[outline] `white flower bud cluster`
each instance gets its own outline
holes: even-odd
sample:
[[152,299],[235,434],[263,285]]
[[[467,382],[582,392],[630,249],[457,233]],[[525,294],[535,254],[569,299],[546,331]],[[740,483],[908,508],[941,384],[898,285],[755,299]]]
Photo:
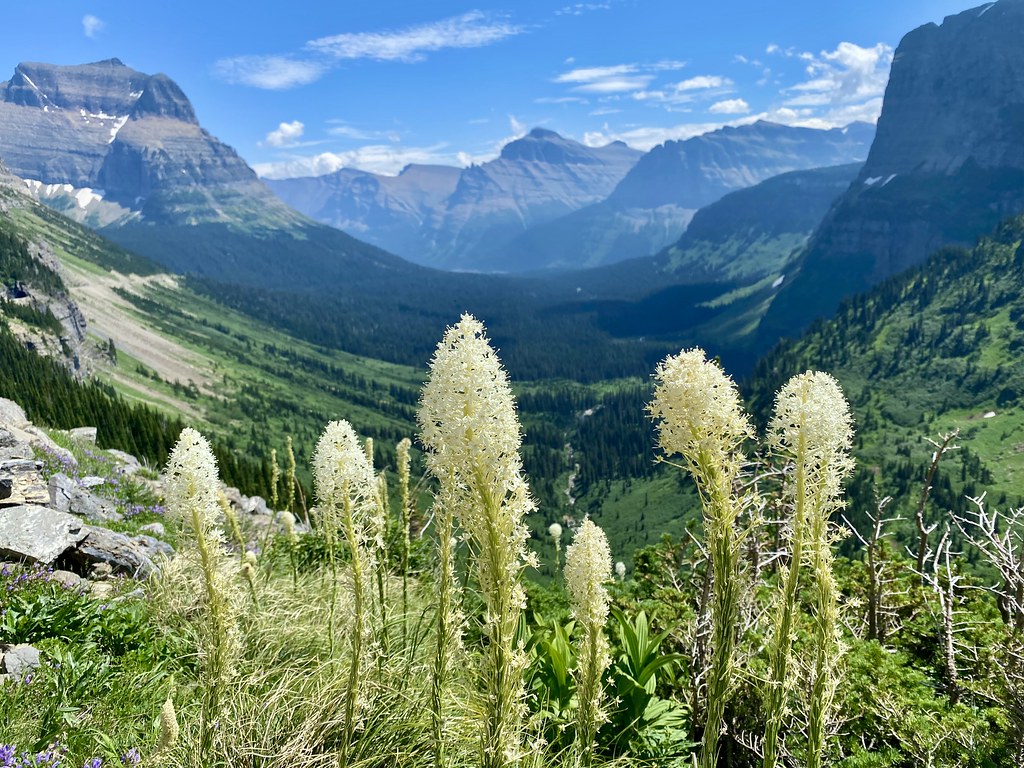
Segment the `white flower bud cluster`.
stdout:
[[343,420],[329,422],[318,442],[313,457],[314,483],[326,526],[334,528],[328,533],[333,536],[340,523],[339,513],[349,505],[355,535],[357,539],[356,544],[362,544],[367,534],[367,525],[375,511],[376,483],[372,468],[353,428],[348,422]]
[[165,495],[167,506],[171,513],[179,516],[192,536],[201,537],[206,540],[223,538],[218,525],[219,510],[218,495],[219,480],[216,461],[209,443],[203,435],[191,428],[184,428],[170,455],[166,472]]
[[[471,538],[481,544],[490,540],[501,541],[509,550],[505,558],[507,565],[517,568],[530,561],[525,544],[529,534],[522,518],[536,507],[523,476],[520,454],[521,431],[507,374],[487,339],[483,325],[466,313],[457,325],[448,329],[430,363],[430,375],[423,390],[418,418],[429,470],[450,490],[459,523]],[[501,578],[499,573],[488,573],[496,564],[481,558],[481,580]],[[525,597],[517,583],[515,590],[517,604],[525,605]]]
[[579,622],[603,627],[607,618],[610,598],[605,584],[612,576],[612,561],[610,549],[606,536],[602,529],[587,517],[576,531],[573,541],[566,550],[564,575],[566,586],[570,594],[573,616]]
[[548,529],[548,533],[551,538],[557,542],[561,538],[563,531],[562,526],[556,522],[549,525]]
[[812,475],[821,472],[830,492],[835,493],[842,478],[852,470],[853,464],[850,455],[853,437],[852,418],[847,400],[835,379],[829,373],[808,371],[790,379],[777,394],[774,415],[768,429],[768,443],[775,452],[794,458],[799,457],[812,472],[811,483],[818,479]]
[[647,408],[657,423],[659,443],[667,455],[680,454],[692,463],[709,461],[720,464],[746,439],[753,436],[753,429],[741,406],[736,385],[715,362],[707,360],[703,349],[694,348],[666,358],[658,366],[654,375],[656,380],[654,398]]

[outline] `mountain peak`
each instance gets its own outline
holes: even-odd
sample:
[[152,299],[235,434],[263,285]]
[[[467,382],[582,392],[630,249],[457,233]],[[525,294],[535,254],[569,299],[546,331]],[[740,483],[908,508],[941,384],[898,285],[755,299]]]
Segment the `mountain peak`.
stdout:
[[563,137],[559,134],[553,131],[539,127],[535,127],[529,132],[528,136],[535,139],[546,140],[561,140]]

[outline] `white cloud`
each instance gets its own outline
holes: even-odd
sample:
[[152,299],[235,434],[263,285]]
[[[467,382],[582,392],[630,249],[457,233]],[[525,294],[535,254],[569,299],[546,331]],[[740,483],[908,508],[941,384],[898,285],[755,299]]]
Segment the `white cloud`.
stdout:
[[105,22],[96,16],[91,14],[86,14],[81,21],[84,35],[89,38],[94,38],[105,26]]
[[441,144],[428,147],[406,147],[391,145],[376,144],[361,147],[341,153],[326,152],[306,157],[294,157],[280,161],[255,164],[254,169],[260,177],[271,179],[280,179],[307,176],[317,176],[332,173],[344,168],[352,168],[387,175],[397,175],[407,164],[454,164],[459,162],[457,154],[443,151],[447,145]]
[[587,99],[575,96],[566,96],[564,97],[541,97],[534,99],[534,103],[541,104],[566,104],[570,103],[587,104],[589,103]]
[[574,90],[587,93],[603,94],[626,93],[644,89],[654,79],[652,75],[636,75],[634,76],[622,76],[603,79],[577,86]]
[[383,61],[417,62],[426,59],[426,53],[448,48],[482,47],[523,32],[524,28],[497,17],[478,11],[472,11],[463,15],[406,28],[376,32],[346,33],[318,38],[307,42],[301,52],[289,54],[247,55],[224,58],[213,65],[214,74],[231,84],[242,84],[264,89],[279,90],[308,84],[317,80],[340,61],[364,58]]
[[799,54],[799,58],[807,62],[805,70],[808,80],[783,89],[784,106],[792,108],[811,108],[817,111],[817,119],[829,122],[845,119],[846,115],[856,115],[856,119],[876,121],[881,109],[881,102],[888,80],[894,52],[892,47],[882,42],[868,49],[849,42],[841,42],[834,51],[822,51],[819,55]]
[[741,98],[718,101],[708,108],[709,113],[730,115],[741,114],[745,114],[750,112],[750,107],[748,103]]
[[327,69],[319,62],[296,59],[289,56],[275,56],[242,56],[218,60],[214,66],[214,73],[227,82],[233,84],[242,84],[269,90],[280,90],[315,82]]
[[281,148],[285,147],[294,146],[303,135],[305,127],[302,122],[296,120],[288,123],[284,122],[280,123],[278,128],[268,133],[265,138],[264,143],[269,146]]
[[[613,141],[623,141],[630,146],[645,151],[670,140],[685,140],[723,127],[724,123],[693,123],[671,126],[640,126],[621,131],[611,131],[607,125],[600,131],[585,132],[582,143],[592,147],[603,146]],[[728,123],[736,125],[752,122],[757,118],[745,118],[739,121]]]
[[719,76],[697,76],[680,82],[674,85],[675,90],[680,91],[700,90],[727,87],[732,85],[732,81],[727,78]]
[[523,28],[479,11],[472,11],[459,16],[401,29],[376,32],[345,33],[316,39],[306,43],[307,50],[325,54],[339,60],[368,58],[378,60],[412,62],[424,60],[425,53],[450,48],[465,48],[482,47],[521,33]]
[[637,66],[632,64],[610,66],[578,68],[562,74],[554,78],[555,83],[570,83],[574,84],[595,82],[619,76],[631,74],[637,72]]
[[566,15],[579,16],[585,13],[597,10],[606,10],[611,8],[611,2],[603,2],[599,3],[577,3],[569,5],[555,11],[555,15]]

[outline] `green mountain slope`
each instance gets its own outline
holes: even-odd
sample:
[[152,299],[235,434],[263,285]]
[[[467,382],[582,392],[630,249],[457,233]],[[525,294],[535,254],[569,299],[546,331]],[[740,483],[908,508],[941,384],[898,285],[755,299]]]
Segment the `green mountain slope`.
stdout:
[[[881,492],[907,499],[909,487],[920,486],[933,449],[926,439],[959,427],[961,448],[944,461],[945,473],[932,492],[936,509],[965,506],[963,496],[987,491],[995,504],[1020,499],[1024,491],[1024,387],[1020,384],[1024,370],[1024,303],[1020,297],[1024,280],[1024,217],[1004,222],[992,237],[982,239],[972,250],[951,247],[940,250],[920,266],[880,284],[875,290],[845,302],[833,320],[816,323],[800,341],[782,343],[759,363],[747,389],[761,416],[769,410],[774,392],[791,373],[810,368],[831,371],[839,380],[856,410],[858,449],[864,484],[874,475]],[[870,493],[859,500],[871,504]]]

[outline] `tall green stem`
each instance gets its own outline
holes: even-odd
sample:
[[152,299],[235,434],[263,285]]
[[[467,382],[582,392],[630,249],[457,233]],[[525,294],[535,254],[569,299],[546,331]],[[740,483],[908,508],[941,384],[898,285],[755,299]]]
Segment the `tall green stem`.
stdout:
[[739,557],[742,545],[742,535],[736,528],[738,505],[731,492],[731,477],[713,464],[707,457],[703,457],[703,475],[707,480],[701,494],[707,494],[706,513],[707,543],[713,571],[712,617],[712,658],[708,684],[707,715],[699,762],[700,768],[716,768],[718,759],[718,746],[726,709],[732,690],[735,640],[739,611]]
[[786,698],[790,686],[789,673],[790,652],[802,560],[806,511],[806,473],[804,459],[806,448],[806,437],[801,434],[797,450],[795,507],[790,531],[791,547],[789,567],[784,575],[783,588],[777,604],[774,622],[774,633],[769,646],[769,674],[767,694],[765,698],[765,711],[766,723],[762,764],[764,768],[775,768],[779,758],[779,737],[786,709]]

